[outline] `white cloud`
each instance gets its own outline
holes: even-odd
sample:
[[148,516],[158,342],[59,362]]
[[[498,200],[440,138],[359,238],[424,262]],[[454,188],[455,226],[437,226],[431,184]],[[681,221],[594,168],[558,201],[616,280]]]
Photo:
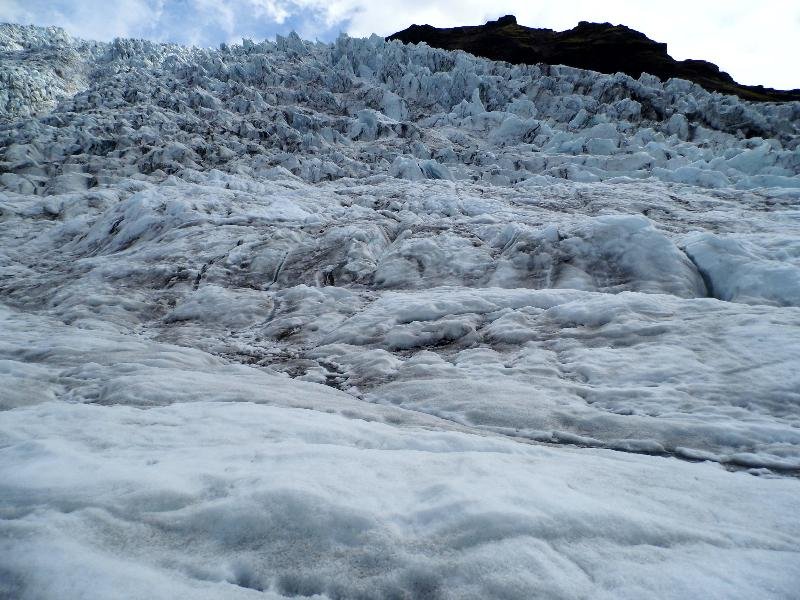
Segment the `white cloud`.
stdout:
[[331,38],[340,28],[353,35],[388,35],[413,23],[446,26],[478,24],[508,13],[515,14],[522,25],[560,29],[572,28],[580,20],[620,22],[646,33],[649,37],[669,44],[670,53],[677,59],[694,58],[711,60],[743,83],[788,88],[800,87],[800,75],[795,64],[800,52],[800,3],[794,0],[673,0],[669,3],[640,0],[495,0],[489,3],[484,0],[205,0],[115,0],[112,5],[106,0],[1,0],[0,20],[60,25],[73,34],[92,39],[109,39],[120,35],[210,45],[245,37],[262,38],[296,29],[306,37]]
[[109,10],[108,3],[102,0],[70,1],[12,0],[4,0],[0,12],[0,20],[22,23],[33,23],[43,25],[59,25],[74,35],[90,39],[100,39],[105,40],[117,37],[133,36],[157,19],[162,2],[150,0],[116,0],[113,5],[113,10]]

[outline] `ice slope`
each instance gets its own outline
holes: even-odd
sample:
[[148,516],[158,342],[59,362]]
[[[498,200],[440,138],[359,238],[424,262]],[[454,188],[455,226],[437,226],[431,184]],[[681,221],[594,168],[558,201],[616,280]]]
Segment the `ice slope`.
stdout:
[[800,582],[800,104],[753,104],[707,92],[685,81],[609,76],[562,67],[511,66],[429,48],[342,37],[335,44],[307,43],[296,36],[207,50],[123,39],[107,44],[74,40],[59,30],[2,25],[0,37],[0,598],[328,597],[332,598],[794,598]]
[[[231,598],[264,597],[396,598],[636,598],[649,592],[663,598],[710,597],[726,598],[791,597],[796,592],[800,498],[796,479],[763,477],[667,458],[573,447],[563,448],[524,444],[502,436],[483,435],[419,413],[357,401],[331,388],[272,375],[257,368],[229,363],[194,349],[165,344],[98,327],[79,327],[3,309],[5,335],[25,347],[2,347],[5,371],[32,384],[24,398],[0,420],[0,488],[2,495],[0,594],[8,598]],[[22,387],[6,380],[6,389]]]
[[2,128],[4,184],[17,191],[46,193],[78,190],[122,176],[176,171],[199,166],[254,176],[280,176],[283,168],[309,182],[390,172],[408,179],[450,179],[506,185],[540,181],[532,174],[585,182],[649,178],[714,187],[800,187],[798,143],[800,103],[754,104],[711,93],[685,80],[660,81],[647,75],[638,80],[619,74],[611,76],[565,67],[510,65],[475,58],[467,54],[370,39],[341,38],[334,44],[308,43],[295,36],[210,50],[156,44],[139,40],[118,40],[107,45],[73,41],[60,30],[5,25],[0,35],[2,113],[10,117],[32,115],[58,101],[58,110],[39,120],[25,119]]

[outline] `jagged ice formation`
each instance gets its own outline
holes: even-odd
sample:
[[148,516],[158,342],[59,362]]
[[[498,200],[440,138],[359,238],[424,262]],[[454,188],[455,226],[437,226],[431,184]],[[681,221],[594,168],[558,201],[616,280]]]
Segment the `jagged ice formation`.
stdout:
[[800,584],[800,158],[800,103],[754,104],[706,91],[686,81],[604,75],[565,67],[517,66],[375,38],[312,44],[294,36],[209,50],[128,40],[100,43],[73,40],[61,30],[5,25],[0,28],[0,543],[0,598],[215,598],[309,596],[324,598],[753,598],[792,598]]

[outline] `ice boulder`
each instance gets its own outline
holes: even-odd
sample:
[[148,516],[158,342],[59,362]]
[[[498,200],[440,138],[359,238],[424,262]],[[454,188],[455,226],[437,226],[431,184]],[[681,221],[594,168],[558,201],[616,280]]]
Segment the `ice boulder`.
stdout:
[[733,238],[698,232],[688,236],[684,243],[685,252],[697,266],[704,278],[711,295],[721,300],[754,304],[769,304],[781,306],[800,306],[800,266],[794,264],[759,256],[749,250],[740,242]]

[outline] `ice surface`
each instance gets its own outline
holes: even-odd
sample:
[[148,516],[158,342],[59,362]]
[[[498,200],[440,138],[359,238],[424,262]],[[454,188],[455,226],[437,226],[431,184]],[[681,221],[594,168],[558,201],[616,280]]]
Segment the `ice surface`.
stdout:
[[698,233],[689,236],[684,243],[686,252],[701,272],[715,297],[730,301],[758,303],[772,303],[784,306],[800,306],[800,270],[796,266],[796,261],[785,261],[786,249],[797,255],[797,239],[770,240],[781,249],[782,256],[774,258],[769,255],[769,248],[756,248],[754,252],[748,251],[748,239],[725,238],[709,233]]
[[282,168],[309,182],[384,173],[403,178],[517,184],[536,176],[586,182],[620,178],[661,180],[710,187],[800,187],[798,139],[800,103],[755,104],[708,92],[686,81],[599,74],[562,66],[516,66],[479,59],[466,54],[371,39],[340,38],[335,44],[307,43],[295,38],[208,50],[124,39],[105,45],[73,40],[61,30],[5,25],[0,33],[1,80],[0,114],[11,118],[39,113],[56,104],[58,108],[44,119],[13,121],[1,130],[3,185],[12,190],[43,193],[80,191],[116,176],[144,173],[169,174],[196,167],[216,167],[233,173],[262,177]]
[[52,403],[14,410],[2,420],[2,488],[8,501],[0,528],[7,597],[88,598],[257,597],[251,590],[269,590],[276,596],[506,598],[636,598],[649,589],[664,598],[706,597],[753,598],[768,590],[771,597],[791,597],[796,590],[798,522],[788,517],[800,509],[796,480],[757,478],[744,473],[727,473],[712,466],[621,453],[543,448],[477,436],[356,421],[315,411],[213,401],[213,392],[204,401],[143,410],[131,407]]
[[308,43],[295,36],[210,50],[123,39],[107,44],[74,40],[58,29],[2,25],[0,40],[0,598],[643,598],[796,598],[800,580],[800,103],[754,104],[706,91],[685,81],[611,76],[557,66],[514,66],[419,46],[343,37],[333,44]]

